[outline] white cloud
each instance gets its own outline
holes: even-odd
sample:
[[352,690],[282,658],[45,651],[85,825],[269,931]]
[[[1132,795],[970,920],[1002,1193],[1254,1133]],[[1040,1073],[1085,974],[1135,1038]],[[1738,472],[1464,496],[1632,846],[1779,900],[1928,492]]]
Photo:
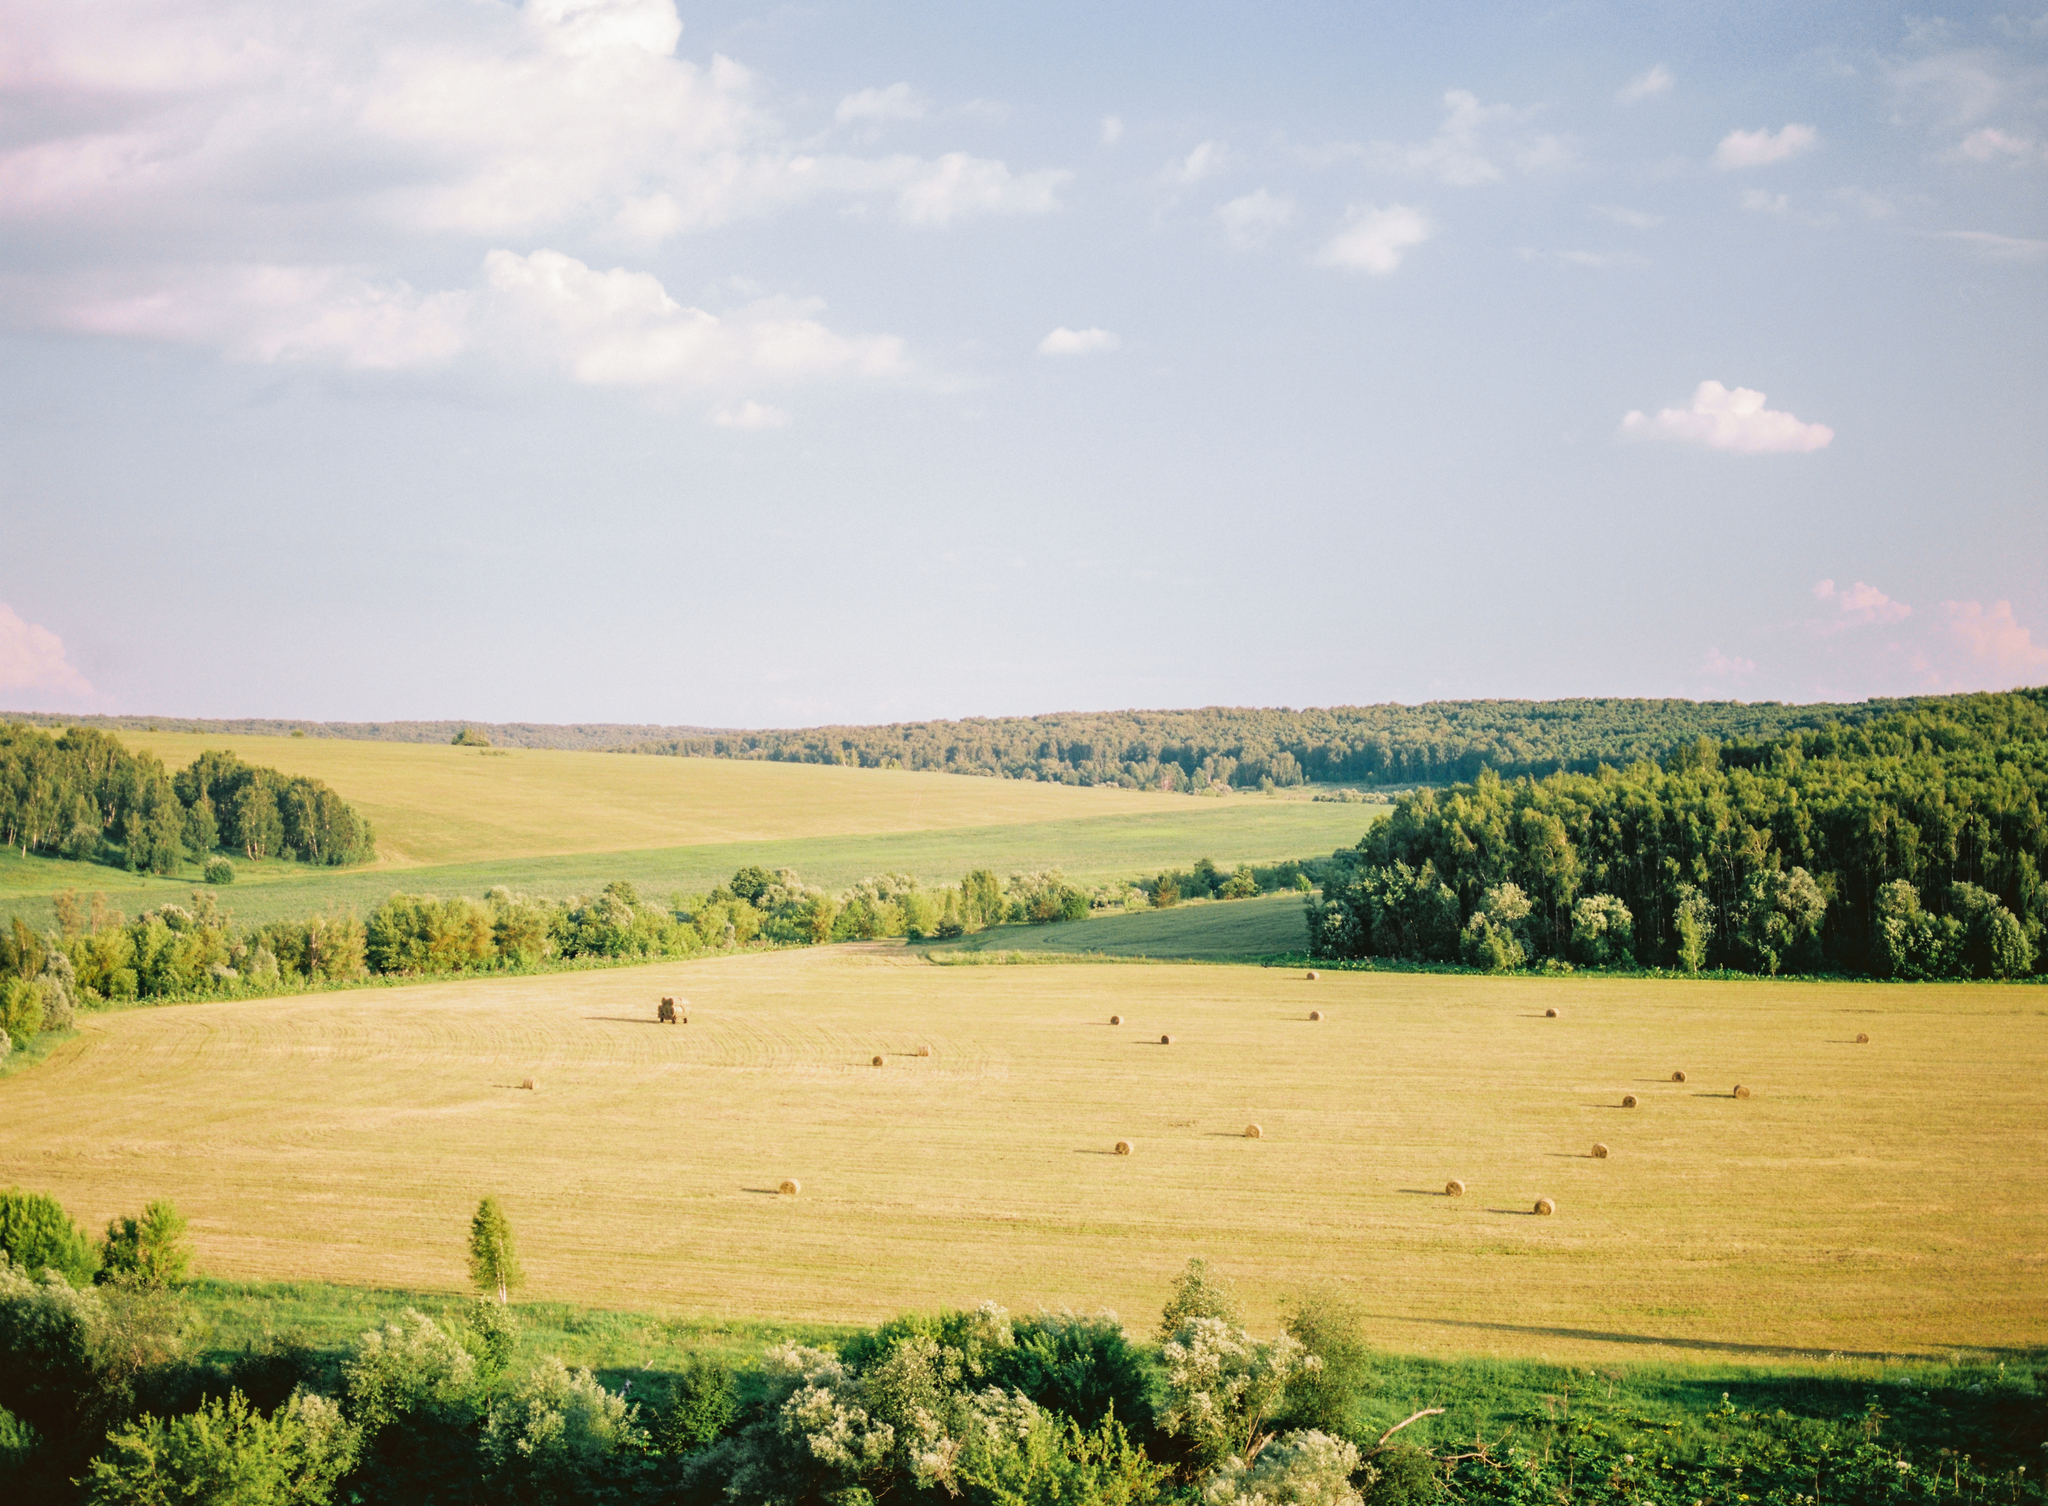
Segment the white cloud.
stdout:
[[1380,142],[1365,150],[1366,159],[1385,169],[1430,175],[1452,185],[1468,186],[1502,179],[1501,159],[1526,172],[1566,166],[1571,160],[1571,150],[1561,138],[1544,134],[1518,134],[1512,129],[1526,124],[1537,111],[1505,105],[1483,105],[1471,91],[1453,88],[1442,97],[1447,116],[1436,134],[1427,141],[1403,146]]
[[1720,140],[1713,157],[1713,165],[1720,170],[1734,170],[1772,164],[1789,158],[1811,148],[1818,138],[1813,127],[1791,122],[1774,133],[1767,130],[1745,131],[1736,129]]
[[555,250],[539,249],[526,256],[499,248],[485,256],[479,282],[472,287],[422,294],[400,283],[375,285],[358,275],[328,268],[257,267],[205,272],[137,294],[86,292],[56,310],[62,328],[203,345],[241,361],[371,370],[432,370],[471,356],[559,374],[580,384],[724,392],[767,384],[903,379],[914,370],[896,336],[841,336],[818,320],[821,302],[762,296],[721,314],[680,304],[653,275],[621,268],[599,270]]
[[1229,152],[1220,142],[1204,141],[1191,150],[1186,156],[1170,162],[1162,172],[1162,178],[1168,182],[1183,185],[1191,185],[1215,174],[1228,165]]
[[1347,217],[1347,225],[1321,247],[1314,259],[1317,265],[1362,271],[1377,275],[1388,275],[1399,267],[1407,251],[1431,238],[1435,227],[1425,212],[1395,203],[1383,209],[1376,206],[1354,207]]
[[1037,346],[1039,353],[1047,355],[1075,355],[1114,351],[1120,347],[1120,338],[1110,331],[1093,327],[1081,330],[1075,330],[1062,326],[1049,333]]
[[1973,248],[1989,259],[2007,261],[2035,261],[2048,254],[2048,240],[2014,237],[1985,231],[1965,230],[1941,232],[1943,238],[1959,241]]
[[1596,206],[1592,212],[1595,216],[1638,231],[1646,231],[1662,225],[1666,217],[1617,206]]
[[70,660],[60,637],[41,625],[25,621],[8,605],[0,602],[0,694],[24,696],[32,700],[62,702],[64,710],[95,697],[93,687]]
[[1124,134],[1125,126],[1121,118],[1115,115],[1105,115],[1100,122],[1100,140],[1104,146],[1115,145]]
[[728,405],[715,410],[712,417],[716,426],[749,431],[759,431],[787,427],[791,421],[790,415],[784,410],[752,400],[747,400],[736,405]]
[[1262,244],[1275,230],[1293,223],[1295,211],[1294,199],[1284,194],[1275,195],[1262,187],[1252,193],[1230,200],[1217,209],[1216,217],[1233,245],[1246,248]]
[[1675,84],[1675,78],[1669,70],[1660,62],[1628,82],[1616,95],[1617,103],[1628,105],[1668,93]]
[[1957,146],[1956,155],[1967,160],[1979,162],[2026,160],[2048,157],[2031,137],[2013,134],[1997,128],[1986,127],[1971,133]]
[[1755,660],[1740,656],[1725,654],[1717,647],[1709,647],[1702,659],[1701,671],[1712,679],[1738,681],[1752,675],[1757,667]]
[[1774,195],[1760,189],[1746,190],[1740,202],[1745,211],[1756,213],[1785,214],[1789,208],[1789,196],[1781,193]]
[[2006,686],[2021,683],[2037,683],[2048,676],[2048,646],[2033,643],[2029,629],[2017,623],[2010,601],[1999,600],[1987,607],[1976,601],[1949,601],[1942,603],[1948,615],[1949,640],[1966,655],[1979,672],[1987,670]]
[[840,124],[922,119],[926,112],[926,105],[907,82],[900,82],[883,88],[868,88],[842,98],[835,111],[835,118]]
[[1813,585],[1812,596],[1818,601],[1835,609],[1835,615],[1821,626],[1823,632],[1835,632],[1849,627],[1897,623],[1911,616],[1914,609],[1909,605],[1892,599],[1876,587],[1860,581],[1847,588],[1838,589],[1832,579],[1824,579]]
[[1045,170],[1014,175],[1004,162],[950,152],[930,163],[917,163],[897,192],[898,217],[913,225],[945,226],[957,218],[978,214],[1037,214],[1058,210],[1057,190],[1073,176],[1066,170]]
[[1765,409],[1765,393],[1743,388],[1728,389],[1716,380],[1701,382],[1688,409],[1663,408],[1653,419],[1636,410],[1625,415],[1620,430],[1624,437],[1668,440],[1743,453],[1795,453],[1824,449],[1835,436],[1832,429],[1823,424],[1802,422],[1789,413]]

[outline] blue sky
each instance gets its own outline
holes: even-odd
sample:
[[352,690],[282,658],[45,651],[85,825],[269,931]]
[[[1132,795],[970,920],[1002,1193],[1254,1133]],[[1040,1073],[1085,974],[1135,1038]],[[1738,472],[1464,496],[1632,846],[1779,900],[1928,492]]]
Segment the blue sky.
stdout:
[[2048,10],[1761,5],[673,5],[667,0],[441,0],[323,5],[0,3],[0,707],[142,713],[778,725],[1117,707],[1601,694],[1809,700],[2048,683]]

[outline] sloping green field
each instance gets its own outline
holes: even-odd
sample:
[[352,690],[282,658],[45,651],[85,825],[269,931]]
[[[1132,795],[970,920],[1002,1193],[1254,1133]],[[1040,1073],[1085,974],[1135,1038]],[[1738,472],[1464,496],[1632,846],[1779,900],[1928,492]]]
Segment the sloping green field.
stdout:
[[[1614,1360],[2038,1349],[2048,1335],[2048,1005],[2035,987],[1456,977],[1206,966],[928,966],[898,944],[869,944],[570,974],[97,1014],[46,1063],[0,1081],[0,1180],[52,1191],[87,1228],[162,1196],[191,1216],[200,1266],[214,1276],[459,1290],[467,1219],[482,1192],[500,1194],[521,1235],[533,1299],[762,1320],[854,1320],[990,1297],[1013,1308],[1106,1302],[1145,1321],[1189,1255],[1210,1256],[1273,1321],[1277,1299],[1322,1279],[1356,1290],[1374,1342],[1398,1351]],[[689,999],[689,1025],[654,1023],[663,994]]]
[[1185,961],[1235,961],[1306,953],[1309,939],[1302,895],[1290,892],[1237,901],[1194,903],[1165,910],[1096,916],[1085,920],[1051,925],[999,927],[927,948],[941,956],[991,956],[1013,953],[1026,957],[1061,955]]
[[[1148,874],[1208,856],[1226,867],[1321,855],[1355,842],[1379,808],[1253,794],[1201,797],[900,771],[519,749],[496,750],[316,739],[225,739],[244,760],[324,779],[375,822],[382,857],[369,868],[330,871],[285,861],[238,862],[238,881],[217,895],[244,922],[303,915],[336,903],[367,911],[393,891],[480,894],[495,884],[548,895],[590,893],[621,877],[651,895],[705,890],[745,864],[795,868],[809,881],[837,889],[884,871],[910,872],[926,883],[952,883],[971,867],[990,867],[1000,874],[1058,867],[1081,883]],[[50,922],[50,896],[62,890],[100,891],[124,911],[187,898],[198,878],[198,865],[164,878],[10,851],[0,857],[0,903],[40,927]],[[224,739],[186,734],[128,733],[123,738],[178,767]]]

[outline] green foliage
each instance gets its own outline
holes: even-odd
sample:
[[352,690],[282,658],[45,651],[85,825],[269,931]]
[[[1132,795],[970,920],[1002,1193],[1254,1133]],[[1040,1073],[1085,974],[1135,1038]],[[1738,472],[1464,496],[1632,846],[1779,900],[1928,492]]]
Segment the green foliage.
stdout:
[[1197,1460],[1212,1469],[1230,1459],[1253,1460],[1268,1439],[1289,1391],[1304,1370],[1320,1369],[1320,1362],[1287,1332],[1263,1342],[1226,1320],[1214,1317],[1189,1317],[1161,1349],[1167,1400],[1159,1418],[1162,1431],[1186,1441]]
[[55,1270],[76,1286],[91,1282],[99,1265],[87,1239],[58,1202],[46,1195],[11,1187],[0,1193],[0,1253],[32,1278],[40,1278],[45,1269]]
[[638,1424],[638,1407],[604,1388],[587,1369],[571,1370],[557,1358],[546,1357],[514,1389],[510,1397],[490,1405],[482,1428],[481,1447],[487,1473],[518,1498],[546,1501],[587,1499],[590,1488],[604,1479],[619,1455],[638,1456],[650,1450],[648,1435]]
[[235,882],[236,872],[233,862],[224,855],[215,854],[206,858],[203,869],[203,882],[216,885],[227,885]]
[[733,1369],[717,1358],[693,1353],[669,1383],[649,1432],[654,1446],[664,1454],[679,1455],[701,1449],[717,1441],[732,1425],[738,1413],[738,1399]]
[[478,1383],[487,1388],[495,1384],[508,1370],[517,1346],[517,1328],[507,1304],[491,1300],[489,1296],[480,1296],[468,1307],[463,1342],[475,1360]]
[[1175,1280],[1163,1309],[1159,1329],[1161,1340],[1172,1338],[1189,1320],[1200,1318],[1215,1319],[1234,1325],[1240,1321],[1240,1305],[1233,1289],[1211,1270],[1206,1259],[1192,1256]]
[[192,1256],[184,1238],[188,1223],[168,1201],[150,1201],[141,1217],[117,1217],[109,1222],[100,1252],[100,1280],[118,1282],[146,1289],[162,1289],[184,1280]]
[[422,1313],[408,1307],[400,1316],[362,1335],[343,1369],[348,1415],[370,1436],[420,1415],[461,1408],[474,1400],[478,1383],[476,1358],[455,1337]]
[[[1907,977],[2016,977],[2037,966],[2048,907],[2048,690],[1920,702],[1750,747],[1698,739],[1657,763],[1505,781],[1486,772],[1469,784],[1411,794],[1336,863],[1310,913],[1312,951],[1327,957],[1378,956],[1501,967],[1567,956],[1593,965],[1728,966],[1768,973],[1838,968]],[[1532,910],[1509,944],[1485,897],[1507,883],[1519,888]]]
[[227,1506],[321,1506],[332,1499],[336,1484],[354,1465],[359,1439],[331,1399],[299,1392],[268,1418],[235,1389],[225,1397],[204,1401],[195,1412],[162,1420],[148,1413],[107,1435],[105,1451],[92,1461],[85,1484],[90,1506],[170,1506],[182,1502],[220,1503]]
[[1431,1506],[1444,1498],[1444,1474],[1435,1457],[1425,1450],[1396,1443],[1373,1451],[1370,1466],[1373,1476],[1364,1493],[1365,1506]]
[[1060,1310],[1017,1320],[1012,1325],[1014,1345],[996,1355],[989,1368],[994,1383],[1020,1392],[1039,1406],[1085,1426],[1099,1419],[1116,1418],[1143,1439],[1151,1435],[1151,1369],[1142,1353],[1132,1344],[1118,1321],[1111,1315],[1084,1317]]
[[1286,1325],[1287,1332],[1317,1364],[1303,1367],[1294,1377],[1287,1396],[1287,1421],[1293,1426],[1341,1436],[1352,1436],[1355,1404],[1370,1384],[1371,1351],[1361,1333],[1362,1316],[1358,1301],[1334,1287],[1322,1287],[1305,1294],[1294,1303]]
[[451,745],[458,746],[487,748],[492,746],[492,740],[486,732],[474,727],[464,726],[458,730],[450,740]]
[[487,1195],[480,1202],[472,1220],[468,1242],[469,1267],[472,1282],[485,1297],[494,1292],[500,1305],[508,1301],[509,1291],[524,1285],[524,1275],[519,1263],[509,1221],[495,1198]]
[[1313,1429],[1278,1436],[1249,1462],[1241,1457],[1230,1457],[1203,1483],[1199,1498],[1201,1506],[1360,1506],[1361,1498],[1351,1481],[1362,1465],[1354,1444]]

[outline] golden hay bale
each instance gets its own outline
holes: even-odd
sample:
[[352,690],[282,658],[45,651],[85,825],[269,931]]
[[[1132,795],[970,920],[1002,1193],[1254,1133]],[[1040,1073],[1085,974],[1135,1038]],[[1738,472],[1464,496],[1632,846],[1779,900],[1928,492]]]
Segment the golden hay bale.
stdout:
[[927,1044],[919,1046],[916,1055],[927,1058],[933,1055],[931,1046]]
[[1553,1200],[1547,1197],[1542,1197],[1535,1201],[1533,1212],[1540,1216],[1549,1216],[1555,1214],[1556,1206]]
[[1686,1073],[1682,1070],[1675,1070],[1671,1075],[1671,1081],[1678,1083],[1682,1083],[1686,1081]]
[[1311,970],[1306,973],[1306,981],[1314,982],[1319,980],[1319,974],[1316,970]]
[[1545,1009],[1545,1018],[1559,1018],[1559,1011],[1554,1007],[1550,1007]]
[[1115,1142],[1114,1153],[1119,1156],[1130,1156],[1133,1152],[1133,1146],[1131,1141],[1121,1139]]
[[1859,1032],[1855,1038],[1857,1044],[1868,1044],[1870,1040],[1868,1033]]
[[1591,1157],[1599,1159],[1609,1158],[1609,1148],[1605,1143],[1595,1142],[1591,1151]]
[[1311,1010],[1308,1017],[1311,1022],[1323,1020],[1323,1013],[1319,1010]]
[[1452,1179],[1446,1182],[1445,1195],[1451,1197],[1460,1197],[1464,1195],[1466,1187],[1462,1180]]
[[1622,1097],[1621,1105],[1623,1108],[1630,1109],[1637,1107],[1638,1100],[1634,1094],[1627,1094]]
[[793,1196],[799,1193],[801,1184],[797,1179],[784,1179],[779,1185],[778,1190],[780,1194]]
[[1259,1139],[1263,1137],[1263,1131],[1260,1125],[1254,1123],[1247,1125],[1244,1131],[1244,1138]]
[[1113,1014],[1110,1018],[1109,1023],[1113,1026],[1119,1026],[1124,1023],[1123,1018],[1120,1014]]
[[885,1059],[882,1055],[878,1054],[872,1058],[872,1065],[875,1067],[881,1067],[885,1065]]
[[1748,1087],[1737,1084],[1733,1090],[1732,1096],[1738,1099],[1748,1099],[1751,1095],[1751,1091]]
[[1162,1034],[1160,1038],[1160,1044],[1165,1045],[1171,1045],[1173,1038],[1170,1034]]
[[533,1090],[535,1087],[535,1082],[533,1078],[528,1078],[521,1081],[520,1088],[524,1090]]

